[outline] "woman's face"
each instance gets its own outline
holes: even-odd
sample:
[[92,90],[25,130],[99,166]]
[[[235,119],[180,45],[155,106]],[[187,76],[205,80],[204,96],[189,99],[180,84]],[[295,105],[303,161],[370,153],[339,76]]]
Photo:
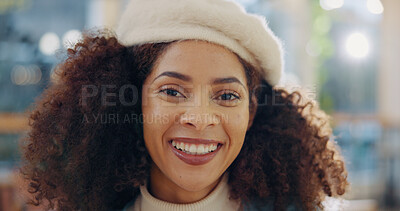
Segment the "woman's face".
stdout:
[[249,122],[249,98],[246,78],[244,70],[236,55],[221,46],[202,41],[191,40],[172,43],[158,59],[149,75],[144,82],[142,96],[142,108],[144,119],[144,138],[147,149],[162,179],[169,182],[186,191],[201,191],[215,183],[235,159],[240,151],[244,141],[245,135]]

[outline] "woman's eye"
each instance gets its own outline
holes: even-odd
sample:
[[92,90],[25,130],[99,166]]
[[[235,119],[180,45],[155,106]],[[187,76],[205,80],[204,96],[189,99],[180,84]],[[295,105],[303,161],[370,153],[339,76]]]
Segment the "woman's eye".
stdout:
[[238,96],[231,93],[225,93],[220,96],[221,100],[229,100],[227,101],[238,99],[240,98]]
[[170,88],[168,88],[160,90],[160,94],[161,92],[169,96],[176,97],[186,97],[178,91],[174,89]]
[[232,106],[236,104],[240,99],[240,95],[235,92],[229,91],[223,91],[221,95],[220,93],[216,98],[216,99],[220,104],[228,106]]

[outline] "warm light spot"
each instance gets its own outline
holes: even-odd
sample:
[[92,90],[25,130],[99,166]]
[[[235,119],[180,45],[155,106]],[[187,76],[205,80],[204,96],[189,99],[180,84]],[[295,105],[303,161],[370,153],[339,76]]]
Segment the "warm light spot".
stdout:
[[29,84],[36,84],[41,80],[42,76],[42,72],[40,68],[36,65],[32,65],[28,68],[30,71],[32,76],[29,81]]
[[23,85],[36,84],[40,81],[42,77],[42,73],[40,68],[36,65],[31,65],[27,67],[21,65],[17,65],[12,69],[11,74],[11,82],[17,85]]
[[17,85],[25,85],[27,83],[29,75],[28,76],[28,71],[24,66],[20,65],[17,65],[12,69],[11,74],[11,79],[12,83],[16,84]]

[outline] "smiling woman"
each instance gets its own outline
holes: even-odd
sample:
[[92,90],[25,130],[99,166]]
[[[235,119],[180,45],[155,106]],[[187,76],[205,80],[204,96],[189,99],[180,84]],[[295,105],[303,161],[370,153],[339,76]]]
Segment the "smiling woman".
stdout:
[[[178,1],[144,1],[132,1],[122,18],[117,37],[105,33],[85,35],[82,41],[68,51],[68,59],[57,67],[58,80],[43,93],[31,115],[31,129],[23,147],[25,165],[21,169],[21,173],[29,182],[29,190],[33,195],[33,204],[47,204],[48,209],[67,210],[234,210],[283,210],[287,209],[312,210],[322,207],[324,196],[336,196],[344,194],[347,184],[345,167],[330,138],[331,132],[326,115],[312,102],[302,103],[302,94],[295,92],[290,94],[283,89],[273,88],[279,80],[282,67],[280,43],[260,18],[248,14],[236,4],[222,0],[204,1],[194,0]],[[98,116],[112,116],[112,121],[98,121]],[[88,88],[103,91],[89,92]],[[208,22],[211,16],[215,22]],[[106,91],[105,86],[114,89]]]
[[[167,116],[167,122],[158,122],[151,124],[144,124],[143,131],[146,146],[155,164],[151,174],[151,193],[164,201],[186,203],[197,201],[205,197],[215,186],[218,180],[237,156],[241,149],[249,122],[249,99],[247,86],[243,86],[247,81],[243,67],[235,54],[220,46],[202,41],[186,41],[172,44],[158,60],[153,70],[144,83],[143,102],[147,102],[142,111],[144,116]],[[172,73],[168,70],[177,70]],[[197,193],[194,197],[191,193]]]

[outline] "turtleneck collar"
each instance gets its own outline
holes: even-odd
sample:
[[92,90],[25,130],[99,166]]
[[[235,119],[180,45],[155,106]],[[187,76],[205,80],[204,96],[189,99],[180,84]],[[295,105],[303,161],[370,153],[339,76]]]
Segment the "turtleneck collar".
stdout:
[[183,204],[177,204],[164,201],[156,198],[150,194],[147,188],[147,185],[140,186],[140,190],[141,194],[137,198],[133,204],[127,207],[126,211],[157,211],[161,210],[166,211],[199,211],[222,210],[239,210],[240,206],[239,201],[235,200],[230,200],[229,196],[228,173],[225,173],[221,180],[211,193],[204,198],[199,201],[193,203]]

